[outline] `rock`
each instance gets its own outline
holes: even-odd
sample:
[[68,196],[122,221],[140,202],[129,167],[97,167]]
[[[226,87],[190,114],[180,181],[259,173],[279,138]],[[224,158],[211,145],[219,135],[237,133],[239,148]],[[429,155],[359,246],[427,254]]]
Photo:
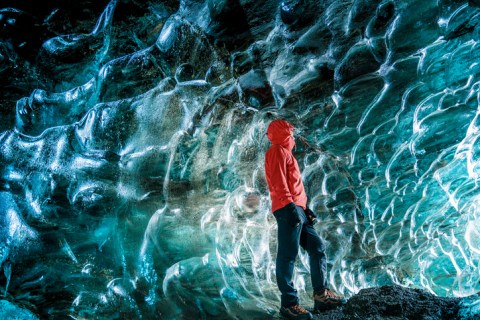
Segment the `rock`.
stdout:
[[468,309],[463,313],[469,316],[464,318],[459,313],[462,307],[466,308],[468,304],[462,304],[462,300],[469,299],[438,297],[423,290],[406,288],[396,285],[361,289],[359,293],[350,298],[345,306],[334,310],[315,315],[314,319],[322,320],[333,319],[387,319],[392,320],[415,319],[443,320],[454,319],[473,319],[480,314],[472,312],[473,308]]

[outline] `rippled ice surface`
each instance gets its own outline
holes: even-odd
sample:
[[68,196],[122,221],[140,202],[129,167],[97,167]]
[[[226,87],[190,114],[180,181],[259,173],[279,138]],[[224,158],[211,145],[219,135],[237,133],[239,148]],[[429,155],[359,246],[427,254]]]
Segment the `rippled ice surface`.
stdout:
[[[311,206],[321,219],[316,228],[327,243],[329,280],[333,288],[348,297],[363,288],[394,283],[413,288],[422,288],[441,296],[466,296],[479,291],[480,218],[479,177],[479,113],[480,63],[478,1],[277,1],[149,1],[143,17],[120,27],[114,12],[122,3],[109,2],[90,33],[58,35],[45,41],[36,54],[39,69],[43,71],[42,86],[16,102],[15,125],[0,133],[0,257],[4,297],[35,312],[41,317],[75,318],[250,319],[276,313],[280,299],[275,281],[276,225],[271,212],[263,167],[264,154],[268,146],[265,130],[271,120],[281,116],[299,128],[295,153],[301,167]],[[294,280],[305,302],[311,293],[307,256],[301,252]],[[119,33],[135,39],[139,49],[119,55]],[[9,66],[7,45],[1,45],[0,71]],[[22,14],[10,8],[0,10],[1,18]]]

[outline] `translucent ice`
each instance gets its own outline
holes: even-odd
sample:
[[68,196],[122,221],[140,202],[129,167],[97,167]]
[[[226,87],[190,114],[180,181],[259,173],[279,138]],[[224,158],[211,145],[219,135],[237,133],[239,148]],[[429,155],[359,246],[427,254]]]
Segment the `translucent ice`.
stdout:
[[[441,296],[469,296],[480,290],[479,135],[479,9],[474,1],[263,1],[183,0],[178,3],[137,3],[111,1],[100,15],[94,28],[85,34],[59,34],[40,45],[32,71],[42,71],[38,87],[9,107],[16,123],[0,134],[0,262],[5,296],[19,305],[34,305],[40,317],[80,318],[245,319],[261,318],[278,312],[279,294],[275,281],[276,225],[270,207],[263,166],[264,156],[269,144],[264,132],[272,119],[285,118],[297,127],[297,145],[294,153],[299,162],[312,210],[320,217],[316,229],[326,241],[330,287],[348,297],[363,288],[391,284],[424,289]],[[311,289],[307,255],[301,251],[293,279],[302,299],[310,299]],[[0,41],[0,73],[6,74],[17,49],[8,38]],[[465,316],[478,313],[477,301],[473,298],[464,305]],[[18,16],[18,9],[0,9],[0,15]],[[124,47],[127,37],[136,46]]]

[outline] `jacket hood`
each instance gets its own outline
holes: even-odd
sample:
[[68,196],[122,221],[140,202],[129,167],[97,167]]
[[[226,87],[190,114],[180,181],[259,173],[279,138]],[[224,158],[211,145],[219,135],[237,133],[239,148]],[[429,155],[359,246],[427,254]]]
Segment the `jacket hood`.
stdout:
[[295,127],[286,121],[281,119],[279,119],[271,122],[267,130],[267,134],[268,138],[272,144],[280,145],[290,150],[292,150],[295,145],[295,141],[291,135],[291,131],[295,129]]

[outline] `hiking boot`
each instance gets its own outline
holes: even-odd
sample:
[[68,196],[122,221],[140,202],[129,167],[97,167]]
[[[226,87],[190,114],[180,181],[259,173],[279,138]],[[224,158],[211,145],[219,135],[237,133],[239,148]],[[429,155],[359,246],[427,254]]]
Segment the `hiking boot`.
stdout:
[[315,312],[319,312],[332,309],[341,305],[342,305],[346,304],[346,300],[343,298],[339,296],[329,289],[324,289],[324,290],[317,292],[314,293],[314,310]]
[[311,313],[299,305],[295,305],[290,307],[284,308],[286,307],[281,307],[280,312],[283,316],[289,319],[309,320],[313,319],[313,317]]

